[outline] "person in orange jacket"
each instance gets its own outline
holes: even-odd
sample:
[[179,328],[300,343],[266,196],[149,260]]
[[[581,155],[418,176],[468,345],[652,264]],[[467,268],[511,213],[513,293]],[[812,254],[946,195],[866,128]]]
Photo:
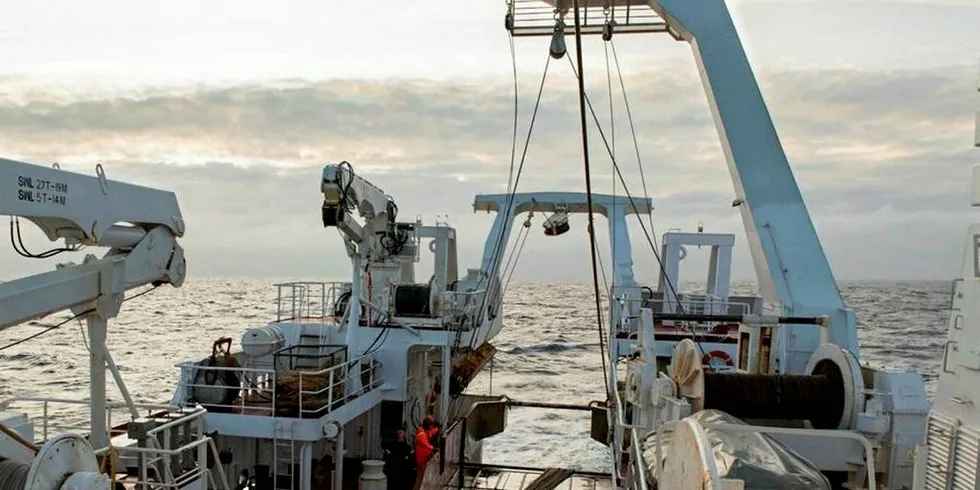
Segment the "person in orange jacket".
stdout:
[[425,417],[418,428],[415,439],[415,452],[417,471],[415,490],[421,488],[425,467],[436,451],[436,447],[431,442],[431,436],[438,435],[438,428],[431,417]]

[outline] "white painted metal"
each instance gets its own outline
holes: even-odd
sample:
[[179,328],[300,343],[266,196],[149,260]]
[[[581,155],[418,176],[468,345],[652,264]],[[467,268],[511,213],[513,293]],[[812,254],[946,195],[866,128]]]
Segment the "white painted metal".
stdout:
[[[99,473],[99,466],[91,445],[81,436],[74,434],[62,434],[51,439],[40,448],[31,465],[28,475],[25,490],[51,490],[73,488],[80,490],[109,490],[109,481],[107,477]],[[78,477],[69,480],[82,486],[76,487],[66,486],[65,478],[74,476],[79,473]]]
[[[277,320],[243,337],[238,366],[201,368],[196,362],[183,363],[173,404],[194,405],[192,389],[203,371],[213,376],[234,371],[242,381],[239,400],[210,412],[201,410],[193,444],[200,466],[204,464],[207,448],[232,454],[231,474],[220,465],[195,482],[202,487],[210,476],[218,487],[239,470],[268,464],[274,476],[291,476],[299,452],[299,489],[312,489],[311,460],[333,456],[333,489],[342,487],[344,457],[362,459],[369,477],[380,447],[381,401],[406,402],[402,416],[412,419],[415,405],[428,414],[429,391],[440,394],[438,422],[450,424],[450,366],[457,352],[493,339],[502,327],[500,266],[514,220],[522,213],[587,213],[585,194],[557,192],[476,196],[474,210],[498,213],[487,238],[481,266],[459,279],[455,230],[443,224],[424,226],[419,222],[395,223],[393,200],[344,164],[325,166],[321,180],[325,226],[339,229],[354,270],[349,284],[295,283],[280,286]],[[788,325],[779,328],[772,354],[781,372],[800,374],[811,371],[818,360],[831,360],[845,373],[846,416],[839,431],[820,431],[749,426],[745,429],[768,432],[824,470],[848,471],[853,489],[881,481],[886,489],[904,488],[912,478],[907,453],[924,434],[925,395],[921,377],[910,373],[890,373],[857,366],[856,321],[840,296],[798,188],[723,0],[616,0],[605,19],[616,20],[616,9],[647,4],[653,8],[643,32],[666,31],[692,44],[726,155],[764,298],[784,315],[828,317],[830,330]],[[0,211],[30,218],[53,239],[115,247],[106,257],[20,282],[0,284],[0,328],[68,306],[80,311],[98,300],[97,317],[88,319],[93,353],[93,441],[105,437],[105,366],[114,367],[104,345],[107,318],[117,314],[125,289],[158,280],[179,285],[184,276],[183,253],[175,241],[184,228],[173,194],[105,180],[102,171],[97,179],[0,159],[0,194],[16,202],[0,202]],[[673,450],[691,452],[691,459],[675,458],[663,473],[662,488],[736,488],[739,482],[720,480],[701,427],[685,417],[699,407],[678,394],[681,383],[656,371],[656,359],[674,348],[656,340],[651,303],[635,279],[626,216],[651,213],[651,200],[594,195],[594,211],[608,217],[613,277],[610,306],[610,382],[617,387],[620,356],[641,354],[626,365],[626,396],[614,390],[609,412],[615,460],[630,462],[626,473],[617,464],[611,475],[619,488],[647,489],[641,448],[642,434],[679,421],[683,436],[673,439]],[[752,301],[739,303],[729,296],[732,235],[670,232],[664,238],[665,269],[659,311],[690,304],[706,312],[738,312],[743,324],[753,327],[776,321]],[[345,347],[343,362],[308,369],[299,374],[299,414],[287,417],[247,396],[266,389],[275,396],[281,367],[273,352],[309,344],[315,337],[321,357],[327,344]],[[685,246],[711,246],[712,254],[706,293],[668,297],[666,281],[676,284]],[[929,433],[942,447],[943,427],[952,426],[965,455],[974,450],[978,438],[947,410],[930,418]],[[434,257],[428,283],[415,283],[423,239]],[[953,464],[948,483],[962,484],[977,462],[963,459]],[[418,311],[399,310],[399,291],[425,292]],[[329,402],[326,410],[304,409],[302,399],[309,395],[325,395]],[[330,380],[327,389],[306,388],[302,380],[316,376]],[[132,452],[177,457],[180,451],[138,447]],[[386,245],[394,236],[405,241],[398,252]],[[960,355],[953,360],[968,368],[979,365]],[[967,404],[966,394],[946,397],[952,403]],[[569,5],[562,0],[557,5],[559,23]],[[337,300],[347,290],[350,302],[343,309]],[[372,489],[379,481],[367,477],[363,487]],[[980,262],[973,262],[973,279],[980,275]],[[606,7],[589,0],[584,9]],[[440,370],[442,386],[431,383]],[[281,291],[290,287],[289,304]],[[336,385],[346,389],[334,399]]]
[[831,344],[822,344],[814,353],[807,365],[805,374],[812,374],[819,363],[823,361],[829,361],[836,365],[841,372],[844,392],[844,403],[843,414],[838,429],[846,430],[856,426],[859,414],[863,411],[864,407],[865,390],[862,371],[855,357],[848,351],[838,346]]
[[[661,258],[664,263],[663,269],[660,276],[659,291],[669,293],[672,286],[679,289],[679,275],[680,263],[686,255],[687,247],[708,247],[710,251],[709,266],[706,284],[706,292],[708,296],[724,299],[728,299],[730,286],[732,263],[732,255],[735,238],[733,234],[668,232],[663,235]],[[670,294],[665,294],[662,308],[662,312],[672,312],[678,305],[678,301]],[[718,313],[729,313],[726,311]]]
[[[243,335],[242,351],[232,354],[238,365],[227,367],[201,366],[198,359],[179,364],[181,375],[171,403],[180,406],[194,405],[194,389],[208,385],[230,370],[242,381],[240,395],[231,405],[213,405],[203,418],[207,431],[221,434],[214,444],[232,454],[231,477],[237,478],[242,470],[251,472],[261,465],[268,465],[273,477],[288,477],[290,462],[299,464],[303,474],[296,481],[296,489],[309,490],[315,483],[306,476],[310,461],[333,457],[332,480],[338,488],[343,482],[343,458],[370,460],[381,457],[381,401],[404,401],[403,416],[408,424],[417,424],[427,412],[429,395],[434,394],[441,400],[432,415],[445,428],[458,415],[449,395],[453,363],[461,352],[493,339],[502,326],[499,270],[473,271],[459,279],[455,229],[442,222],[430,227],[419,222],[395,222],[393,202],[378,187],[355,174],[351,166],[328,165],[319,186],[324,195],[324,225],[340,230],[353,268],[350,283],[280,283],[276,319],[264,327],[252,328]],[[280,356],[290,349],[314,345],[319,356],[334,348],[347,351],[343,362],[305,367],[299,371]],[[292,369],[298,378],[299,413],[277,413],[276,396],[281,374]],[[425,248],[433,257],[433,271],[424,273],[415,269]],[[303,404],[308,397],[325,397],[326,409]],[[401,238],[405,246],[391,248],[391,237]],[[406,304],[417,300],[420,311],[410,311]],[[431,279],[416,284],[416,277]],[[349,303],[339,303],[349,293]],[[432,382],[440,376],[442,385]],[[496,295],[487,292],[496,287]]]
[[[27,218],[34,222],[53,240],[64,238],[69,242],[98,245],[125,243],[125,248],[113,248],[100,260],[89,254],[82,265],[67,264],[59,266],[59,270],[0,284],[0,330],[33,319],[68,308],[86,319],[89,333],[92,441],[100,448],[108,443],[105,413],[105,389],[107,319],[118,313],[126,291],[152,283],[164,282],[181,286],[185,272],[183,252],[175,239],[183,234],[183,222],[173,193],[106,180],[101,170],[98,178],[7,160],[0,159],[0,179],[9,189],[0,191],[0,213]],[[123,234],[112,234],[109,226],[121,221],[134,223],[149,229],[124,234],[139,242],[124,239]],[[129,393],[120,385],[127,398]]]
[[276,431],[276,436],[273,441],[273,458],[275,467],[273,469],[274,481],[281,479],[287,479],[289,483],[287,488],[291,490],[294,489],[293,466],[296,461],[296,446],[297,442],[293,433],[293,423],[288,420],[277,422]]
[[[939,380],[932,408],[929,413],[928,424],[924,443],[916,448],[914,490],[959,489],[979,489],[978,472],[980,465],[980,412],[977,386],[980,381],[980,288],[980,223],[975,218],[967,231],[961,265],[960,277],[952,282],[949,321]],[[980,206],[980,164],[972,168],[971,206]],[[976,124],[976,146],[980,147],[980,112]],[[980,79],[976,88],[980,92]]]
[[376,460],[365,460],[363,463],[363,470],[360,476],[360,481],[359,490],[385,490],[387,487],[387,478],[383,471],[384,461]]
[[[691,44],[733,181],[738,207],[742,215],[751,254],[764,298],[769,302],[780,303],[783,314],[798,316],[831,316],[831,341],[853,353],[857,352],[856,318],[844,303],[763,98],[724,0],[649,0],[650,7],[667,21],[668,27],[673,33]],[[776,356],[786,373],[801,373],[819,341],[815,331],[789,326]]]
[[[30,423],[27,414],[9,411],[0,411],[0,425],[12,431],[25,441],[31,442],[35,441],[33,425]],[[25,447],[22,443],[0,431],[0,457],[17,461],[23,463],[30,464],[34,458],[34,454],[30,449]]]
[[106,241],[113,240],[134,245],[142,239],[139,231],[130,228],[114,237],[107,232],[121,223],[128,223],[145,231],[160,226],[166,227],[172,236],[181,237],[184,232],[184,222],[174,193],[106,179],[101,165],[96,167],[98,177],[92,177],[69,171],[0,158],[0,214],[24,217],[32,221],[53,241],[64,238],[86,245],[113,246]]
[[[568,214],[583,214],[588,212],[586,195],[582,193],[566,192],[539,192],[533,193],[477,195],[473,206],[475,212],[498,212],[485,244],[481,269],[485,272],[490,273],[496,272],[499,267],[498,243],[508,243],[513,224],[517,216],[533,211],[539,213],[555,213],[561,206]],[[633,277],[631,245],[626,224],[626,217],[632,214],[649,214],[652,210],[652,200],[635,197],[632,201],[625,197],[599,194],[593,194],[592,199],[595,213],[607,217],[609,224],[610,244],[615,247],[611,254],[618,260],[613,266],[614,284],[629,285],[636,284]]]
[[723,490],[711,444],[700,424],[692,420],[686,419],[679,422],[675,428],[668,451],[673,456],[668,459],[659,482],[662,487],[672,489]]
[[[916,489],[955,489],[978,488],[977,469],[980,464],[978,453],[980,429],[980,413],[976,388],[980,379],[980,333],[980,222],[975,221],[968,229],[962,259],[960,277],[952,282],[951,309],[939,381],[929,419],[925,443],[916,450],[917,465]],[[973,206],[980,200],[980,164],[973,169]]]
[[[0,284],[0,330],[68,308],[87,322],[90,359],[90,397],[81,403],[89,406],[89,442],[76,435],[62,434],[48,440],[48,401],[44,399],[43,436],[47,441],[34,458],[27,488],[108,488],[108,478],[82,473],[99,471],[90,443],[105,453],[109,444],[109,404],[106,398],[106,369],[111,372],[132,416],[137,416],[137,408],[106,346],[108,319],[118,314],[127,291],[150,284],[181,286],[187,271],[183,251],[176,239],[184,234],[184,225],[174,193],[108,180],[100,165],[95,177],[0,158],[0,213],[28,219],[40,227],[51,241],[64,239],[67,246],[78,244],[110,247],[101,259],[89,254],[81,264],[59,264],[57,270]],[[204,450],[209,439],[198,430],[195,444]],[[22,423],[18,430],[30,432],[33,440],[33,428],[28,422],[29,431]],[[157,448],[125,448],[129,450],[167,451]],[[0,448],[6,458],[8,445],[4,442]]]
[[[827,361],[834,363],[842,374],[845,404],[843,420],[837,430],[817,430],[809,429],[787,430],[751,425],[730,430],[756,430],[767,433],[795,451],[822,471],[841,471],[847,473],[851,487],[862,487],[871,483],[869,473],[878,472],[885,489],[908,488],[912,482],[911,454],[915,445],[922,438],[926,411],[926,396],[922,378],[918,374],[885,372],[868,367],[861,368],[852,354],[834,344],[823,344],[808,363],[806,373],[812,373],[818,362]],[[667,423],[683,419],[691,411],[701,410],[702,402],[700,375],[689,373],[690,368],[703,369],[697,361],[686,360],[686,371],[681,372],[672,366],[669,372],[672,379],[660,378],[651,386],[649,401],[643,399],[646,391],[640,390],[639,399],[628,398],[633,416],[632,424],[650,430]],[[642,309],[640,329],[645,332],[652,321],[652,310]],[[748,324],[763,324],[774,319],[758,316],[742,318]],[[862,454],[873,454],[874,464]],[[698,355],[688,347],[689,357]],[[682,383],[690,388],[682,391]],[[627,378],[627,387],[633,386]],[[689,407],[680,411],[676,407]],[[641,346],[644,352],[649,348]]]

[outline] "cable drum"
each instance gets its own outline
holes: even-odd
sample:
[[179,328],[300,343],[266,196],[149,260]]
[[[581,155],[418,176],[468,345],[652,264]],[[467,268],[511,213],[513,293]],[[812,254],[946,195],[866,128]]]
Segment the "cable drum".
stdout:
[[743,419],[802,421],[805,427],[820,429],[851,429],[864,406],[864,386],[861,369],[855,357],[843,348],[832,344],[823,344],[814,351],[803,374],[755,374],[739,372],[713,372],[705,370],[692,339],[685,339],[678,343],[673,353],[669,370],[678,387],[679,395],[690,400],[693,411],[715,409]]
[[811,375],[782,375],[704,372],[704,385],[705,391],[704,408],[720,410],[738,418],[789,420],[809,420],[815,428],[836,428],[843,416],[845,391],[840,375],[831,373]]
[[31,466],[17,461],[0,458],[0,490],[25,490]]

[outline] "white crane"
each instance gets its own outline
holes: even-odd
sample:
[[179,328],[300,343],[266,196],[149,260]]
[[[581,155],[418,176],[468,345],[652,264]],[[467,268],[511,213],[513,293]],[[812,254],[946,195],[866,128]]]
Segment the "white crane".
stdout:
[[[101,165],[96,167],[97,177],[0,158],[0,214],[27,219],[39,227],[51,241],[64,240],[66,246],[61,250],[72,250],[79,245],[108,247],[109,251],[99,258],[89,253],[81,264],[59,264],[56,270],[22,278],[0,284],[0,331],[67,308],[86,321],[90,343],[90,403],[91,433],[88,445],[77,436],[65,435],[51,439],[38,452],[27,479],[27,488],[49,489],[64,488],[57,480],[49,480],[45,475],[53,470],[61,471],[57,479],[76,472],[80,475],[62,483],[77,488],[108,488],[108,480],[98,475],[92,448],[102,448],[109,444],[106,410],[106,369],[107,365],[135,417],[134,404],[106,347],[107,321],[118,314],[126,292],[147,285],[169,284],[180,287],[186,275],[186,260],[176,239],[184,234],[184,222],[174,193],[106,179]],[[47,458],[70,447],[81,448],[74,462]],[[12,227],[11,238],[19,242]]]

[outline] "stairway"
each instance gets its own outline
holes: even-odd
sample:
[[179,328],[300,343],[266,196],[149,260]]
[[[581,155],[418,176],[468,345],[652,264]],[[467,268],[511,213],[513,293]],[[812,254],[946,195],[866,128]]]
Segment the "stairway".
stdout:
[[325,325],[319,324],[302,324],[299,338],[299,347],[296,352],[299,358],[295,360],[294,368],[306,370],[317,371],[328,367],[325,363],[325,359],[335,347],[325,347],[328,342],[327,329]]

